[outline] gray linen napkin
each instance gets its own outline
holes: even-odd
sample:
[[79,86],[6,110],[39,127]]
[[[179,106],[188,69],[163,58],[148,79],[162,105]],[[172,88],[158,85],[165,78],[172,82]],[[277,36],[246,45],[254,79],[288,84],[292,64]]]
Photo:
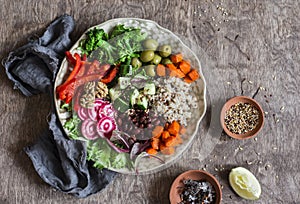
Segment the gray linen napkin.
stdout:
[[[69,140],[62,129],[62,127],[55,113],[53,102],[52,103],[52,112],[48,130],[43,133],[35,144],[24,148],[25,151],[32,161],[35,169],[42,179],[53,187],[63,192],[72,194],[78,197],[86,197],[101,190],[114,179],[116,173],[105,169],[101,171],[93,167],[90,163],[86,161],[86,147],[84,142],[72,140]],[[43,92],[48,93],[51,99],[53,99],[53,86],[54,80],[65,51],[69,49],[71,42],[69,35],[74,30],[74,21],[72,17],[68,15],[63,15],[51,23],[41,38],[30,40],[29,43],[9,53],[8,58],[3,61],[3,66],[5,67],[8,78],[13,81],[15,85],[24,95],[29,96]]]

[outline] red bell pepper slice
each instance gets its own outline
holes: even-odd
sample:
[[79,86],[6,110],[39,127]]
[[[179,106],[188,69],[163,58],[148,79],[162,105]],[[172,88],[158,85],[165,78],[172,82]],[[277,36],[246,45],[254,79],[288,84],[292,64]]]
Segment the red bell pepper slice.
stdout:
[[70,64],[74,66],[76,64],[76,60],[72,55],[70,51],[66,51],[65,53],[67,61],[70,63],[72,63]]
[[82,59],[82,61],[86,61],[87,59],[87,55],[85,54],[83,54]]
[[80,58],[79,54],[75,53],[76,63],[72,71],[65,82],[57,87],[57,92],[60,92],[63,88],[65,86],[73,79],[74,79],[76,75],[80,69],[81,65],[81,56]]
[[112,81],[116,76],[118,72],[118,68],[116,67],[114,67],[105,77],[101,79],[101,83],[102,82],[106,84]]
[[88,75],[92,74],[96,74],[96,70],[99,68],[100,64],[101,63],[97,60],[94,60],[88,69],[86,74]]
[[59,97],[61,100],[65,100],[66,103],[69,103],[72,99],[75,93],[75,90],[79,87],[83,85],[88,82],[92,81],[101,80],[101,78],[104,76],[100,74],[92,74],[94,75],[89,75],[77,78],[73,78],[59,93]]
[[80,88],[79,86],[77,90],[76,88],[76,91],[73,98],[74,98],[73,103],[73,111],[74,109],[77,113],[78,112],[80,105],[80,98],[82,94],[83,90],[83,89],[82,85]]

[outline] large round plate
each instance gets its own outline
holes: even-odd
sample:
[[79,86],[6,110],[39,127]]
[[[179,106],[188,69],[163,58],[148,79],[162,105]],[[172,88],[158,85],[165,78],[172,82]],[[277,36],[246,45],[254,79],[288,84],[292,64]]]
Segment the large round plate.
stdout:
[[[149,157],[141,159],[139,165],[139,174],[147,174],[156,172],[166,168],[179,159],[185,150],[188,149],[191,143],[196,135],[200,121],[201,121],[206,111],[206,83],[201,68],[201,64],[198,58],[191,49],[184,44],[179,37],[170,31],[162,27],[153,21],[135,18],[119,18],[107,21],[99,25],[92,27],[88,30],[98,27],[103,29],[104,31],[108,32],[115,26],[119,24],[123,24],[127,26],[140,28],[142,32],[147,32],[150,37],[156,40],[160,43],[167,43],[171,45],[174,53],[179,52],[183,53],[184,58],[189,60],[193,68],[197,69],[200,75],[200,79],[193,83],[192,90],[197,98],[198,107],[194,110],[192,110],[192,117],[188,124],[186,134],[185,132],[183,143],[177,147],[175,153],[172,155],[158,155],[165,161],[162,165],[158,160]],[[54,88],[54,93],[57,86],[63,83],[68,68],[66,59],[64,59],[57,75]],[[57,112],[60,121],[63,125],[66,121],[66,115],[59,109],[61,102],[55,94],[54,98]],[[73,46],[70,51],[73,53],[81,51],[78,48],[80,41],[85,38],[86,31]],[[111,168],[109,169],[121,173],[132,174],[136,174],[135,169],[115,169]]]

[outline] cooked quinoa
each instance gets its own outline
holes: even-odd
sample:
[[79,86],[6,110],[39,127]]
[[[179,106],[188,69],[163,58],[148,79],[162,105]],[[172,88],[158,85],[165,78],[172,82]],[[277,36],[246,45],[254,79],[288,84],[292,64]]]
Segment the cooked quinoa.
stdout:
[[150,96],[150,100],[153,108],[156,113],[164,117],[167,122],[171,122],[175,120],[180,122],[182,125],[187,126],[188,122],[192,116],[192,109],[197,108],[197,98],[190,89],[191,84],[186,83],[180,79],[175,77],[170,77],[172,78],[160,79],[158,80],[156,86],[157,86],[157,90],[155,95]]

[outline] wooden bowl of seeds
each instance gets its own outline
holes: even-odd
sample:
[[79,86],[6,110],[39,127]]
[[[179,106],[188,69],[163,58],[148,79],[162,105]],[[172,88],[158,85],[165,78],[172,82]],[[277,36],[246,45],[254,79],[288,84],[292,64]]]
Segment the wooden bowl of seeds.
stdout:
[[220,120],[222,126],[227,135],[233,138],[238,139],[247,139],[256,136],[263,126],[264,122],[264,115],[263,111],[261,107],[254,99],[244,96],[239,96],[232,98],[225,103],[221,111]]

